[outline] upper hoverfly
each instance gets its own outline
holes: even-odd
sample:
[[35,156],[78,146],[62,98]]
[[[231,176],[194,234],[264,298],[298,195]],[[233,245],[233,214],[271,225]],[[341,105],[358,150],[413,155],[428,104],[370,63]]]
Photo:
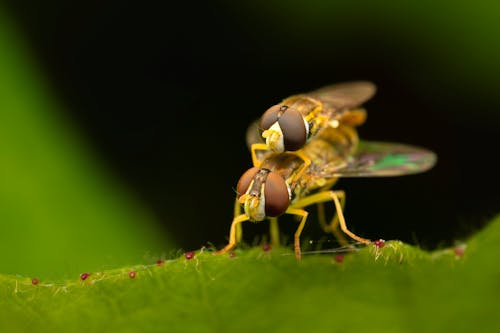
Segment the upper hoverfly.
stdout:
[[357,81],[331,85],[305,94],[294,95],[285,99],[280,103],[269,108],[262,116],[260,120],[260,126],[265,142],[255,146],[254,149],[268,149],[275,152],[292,151],[297,151],[301,148],[326,126],[336,127],[341,123],[357,126],[365,121],[366,113],[360,106],[375,94],[376,88],[373,83],[365,81]]
[[[318,205],[319,220],[325,231],[332,232],[342,241],[343,236],[338,229],[351,238],[365,244],[369,244],[370,240],[357,236],[348,229],[343,214],[345,195],[343,191],[330,189],[340,177],[369,177],[396,176],[423,172],[429,169],[435,164],[436,154],[423,148],[397,143],[359,141],[356,129],[366,118],[364,110],[357,109],[358,105],[372,96],[376,87],[368,82],[355,82],[329,86],[318,90],[311,95],[299,95],[302,101],[312,101],[323,106],[319,110],[302,113],[306,108],[297,108],[303,123],[309,122],[309,130],[315,129],[296,151],[290,151],[285,145],[283,153],[269,147],[269,142],[264,143],[261,134],[265,137],[268,123],[265,118],[272,112],[273,107],[267,111],[259,122],[252,124],[247,132],[247,143],[252,153],[253,166],[242,175],[238,182],[234,218],[231,225],[228,245],[217,253],[225,253],[235,247],[240,238],[239,233],[240,223],[247,221],[258,222],[269,218],[272,225],[277,225],[276,217],[283,214],[297,215],[301,219],[294,237],[294,249],[297,259],[301,258],[300,235],[307,219],[308,213],[304,208],[314,204]],[[283,135],[284,141],[294,136],[302,127],[291,129],[289,120],[279,123],[289,109],[278,115],[278,123]],[[323,203],[333,202],[336,212],[328,224],[324,218]],[[277,238],[277,227],[271,227],[271,237]],[[243,206],[244,213],[240,213]]]

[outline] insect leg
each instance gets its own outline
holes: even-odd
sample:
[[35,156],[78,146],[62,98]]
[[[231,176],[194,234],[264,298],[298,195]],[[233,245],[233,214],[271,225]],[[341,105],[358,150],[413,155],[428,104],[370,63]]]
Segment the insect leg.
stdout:
[[[370,240],[360,237],[351,232],[347,227],[343,214],[343,206],[340,201],[339,197],[345,196],[344,191],[326,191],[313,194],[295,202],[292,206],[295,208],[302,208],[308,206],[312,204],[333,201],[336,209],[339,224],[342,231],[346,234],[353,239],[357,241],[365,244],[369,244]],[[329,225],[333,232],[336,227],[335,217],[331,224]]]
[[294,154],[295,154],[302,159],[304,163],[294,176],[294,180],[292,182],[297,180],[301,178],[304,172],[307,170],[311,163],[311,160],[301,151],[303,150],[299,150],[294,152]]
[[[280,246],[280,238],[278,220],[276,217],[273,217],[269,219],[270,221],[270,232],[271,244],[275,246]],[[236,239],[236,243],[241,243],[243,236],[243,231],[242,226],[240,223],[236,225],[235,235]],[[241,205],[236,198],[234,208],[234,217],[241,215]]]
[[[237,224],[235,234],[236,232],[236,241],[237,243],[241,242],[243,235],[242,225],[241,224]],[[238,199],[238,197],[236,197],[234,207],[234,215],[232,216],[236,217],[242,214],[241,211],[241,204]]]
[[278,220],[276,217],[272,217],[268,220],[270,220],[270,232],[271,244],[274,246],[279,246],[280,244],[280,236],[279,231]]
[[229,243],[222,249],[214,253],[218,255],[226,253],[231,250],[235,247],[237,243],[236,234],[236,227],[241,223],[248,220],[249,218],[245,214],[241,214],[241,215],[235,217],[232,222],[230,230],[229,241]]
[[256,143],[251,145],[251,154],[253,166],[258,167],[260,167],[262,160],[259,160],[256,153],[257,150],[261,150],[268,151],[270,150],[266,144],[264,143]]
[[288,208],[286,212],[288,214],[300,216],[301,218],[299,225],[294,235],[294,250],[296,258],[299,260],[301,259],[300,236],[302,231],[304,227],[306,220],[307,220],[308,212],[302,209],[292,208]]
[[[342,233],[340,232],[339,227],[339,217],[338,210],[334,215],[329,225],[328,226],[328,231],[331,231],[342,246],[344,246],[348,245],[348,242]],[[345,205],[345,200],[346,196],[344,191],[334,191],[337,193],[341,205],[341,209],[340,211],[342,215]]]
[[326,222],[325,211],[323,203],[321,202],[322,203],[317,203],[317,208],[318,220],[321,227],[325,232],[329,232],[330,231],[330,227]]
[[343,204],[340,203],[339,196],[343,196],[345,202],[345,193],[342,191],[328,191],[326,192],[322,192],[330,196],[333,200],[336,208],[337,214],[332,223],[332,231],[335,230],[334,225],[337,222],[334,220],[338,220],[341,230],[346,234],[353,239],[365,244],[370,244],[371,242],[370,240],[358,236],[351,232],[347,227],[343,213]]
[[[339,220],[337,214],[335,213],[330,223],[326,223],[326,217],[325,212],[324,205],[321,201],[321,203],[317,203],[317,210],[319,223],[322,228],[325,232],[332,232],[335,237],[339,243],[343,246],[348,245],[348,242],[344,236],[339,229]],[[345,203],[345,195],[340,195],[339,193],[339,197],[341,204],[343,210]]]

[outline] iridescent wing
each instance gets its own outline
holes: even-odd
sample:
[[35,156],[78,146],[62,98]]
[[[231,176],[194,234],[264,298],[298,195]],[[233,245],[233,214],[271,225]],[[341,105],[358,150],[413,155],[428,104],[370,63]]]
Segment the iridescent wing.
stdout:
[[329,106],[338,109],[350,109],[355,108],[372,98],[376,91],[376,86],[372,83],[368,81],[354,81],[352,82],[348,82],[330,85],[305,94],[306,95],[319,100],[325,104],[329,104]]
[[436,154],[429,150],[414,146],[397,143],[361,141],[355,153],[346,160],[342,165],[337,164],[326,164],[318,171],[318,175],[325,178],[340,177],[377,177],[398,176],[423,172],[433,167],[437,159]]

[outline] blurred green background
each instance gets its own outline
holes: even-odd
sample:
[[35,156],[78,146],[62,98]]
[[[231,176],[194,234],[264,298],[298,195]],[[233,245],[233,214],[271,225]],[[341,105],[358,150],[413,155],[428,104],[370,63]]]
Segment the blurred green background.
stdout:
[[[365,79],[374,81],[380,88],[375,98],[367,104],[369,119],[359,132],[366,139],[407,142],[434,149],[440,157],[436,168],[425,174],[405,178],[344,180],[338,185],[347,191],[346,217],[352,229],[369,238],[401,239],[430,248],[449,243],[476,230],[499,210],[498,175],[495,164],[498,138],[500,71],[500,6],[497,2],[413,1],[253,1],[249,2],[217,1],[136,4],[119,1],[4,1],[0,7],[0,271],[8,273],[62,275],[161,255],[177,248],[197,248],[209,242],[223,245],[231,218],[235,184],[241,173],[251,165],[244,138],[245,127],[271,105],[285,97],[339,81]],[[312,222],[304,232],[314,238],[321,234]],[[248,228],[253,233],[265,232],[266,225]]]
[[73,126],[62,114],[63,106],[54,97],[50,82],[41,75],[23,42],[23,38],[15,32],[11,21],[4,11],[0,12],[0,138],[0,272],[47,278],[68,276],[86,271],[145,261],[148,255],[152,261],[154,255],[159,256],[172,246],[165,234],[158,232],[158,226],[151,213],[136,201],[130,191],[116,181],[109,171],[102,167],[78,134],[74,133]]

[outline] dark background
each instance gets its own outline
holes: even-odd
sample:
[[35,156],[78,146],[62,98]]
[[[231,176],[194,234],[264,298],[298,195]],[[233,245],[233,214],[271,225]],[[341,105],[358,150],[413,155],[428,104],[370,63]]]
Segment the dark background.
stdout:
[[[464,7],[450,2],[401,5],[397,1],[376,5],[369,2],[299,2],[257,1],[246,3],[222,1],[155,3],[127,3],[120,1],[25,1],[6,1],[7,5],[75,125],[106,165],[146,203],[183,248],[197,248],[210,242],[220,246],[225,242],[232,217],[235,183],[251,163],[244,136],[247,125],[270,106],[290,95],[311,90],[330,83],[361,79],[374,81],[380,91],[367,105],[369,121],[358,130],[364,139],[406,142],[427,147],[437,152],[439,159],[435,168],[426,174],[398,178],[342,180],[337,187],[347,191],[346,217],[351,229],[368,238],[400,239],[430,247],[451,243],[480,227],[498,211],[497,130],[500,102],[498,98],[500,50],[498,39],[499,25],[487,6]],[[310,233],[315,234],[318,225],[309,223]]]

